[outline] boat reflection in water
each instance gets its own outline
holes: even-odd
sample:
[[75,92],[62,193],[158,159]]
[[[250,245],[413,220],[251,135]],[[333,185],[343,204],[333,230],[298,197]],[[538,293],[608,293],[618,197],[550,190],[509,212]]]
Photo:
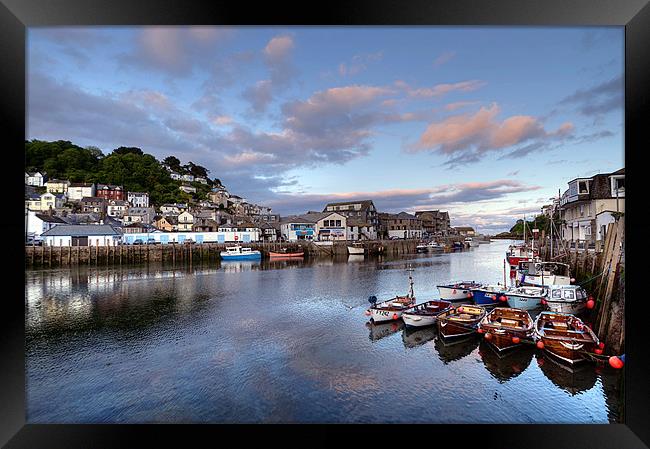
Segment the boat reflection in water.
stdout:
[[364,262],[365,260],[365,256],[362,254],[350,254],[348,257],[348,262]]
[[450,362],[459,360],[467,356],[476,349],[480,341],[478,334],[472,334],[470,335],[453,339],[446,339],[438,335],[434,342],[434,346],[441,361],[445,364],[449,364]]
[[488,372],[500,383],[504,383],[517,376],[527,369],[530,364],[535,353],[535,348],[531,345],[526,345],[511,351],[499,352],[483,339],[480,343],[478,352]]
[[405,325],[402,320],[395,320],[397,321],[392,321],[375,324],[370,321],[366,322],[366,327],[370,330],[369,337],[370,341],[377,341],[387,336],[391,335],[404,329]]
[[597,378],[596,368],[592,363],[582,364],[577,364],[572,366],[563,363],[544,353],[536,353],[537,362],[543,374],[554,384],[571,395],[575,395],[590,390],[595,386]]
[[402,336],[403,343],[406,348],[413,348],[421,345],[432,340],[436,337],[437,333],[437,328],[434,326],[430,326],[426,327],[418,328],[413,328],[405,327]]
[[220,268],[224,271],[228,273],[234,273],[261,269],[261,260],[222,260],[220,264]]

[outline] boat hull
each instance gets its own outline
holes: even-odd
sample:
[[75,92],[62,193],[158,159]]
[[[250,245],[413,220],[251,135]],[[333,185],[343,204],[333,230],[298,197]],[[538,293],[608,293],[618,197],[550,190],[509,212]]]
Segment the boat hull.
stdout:
[[294,253],[283,253],[269,252],[269,257],[274,259],[285,258],[300,258],[304,257],[304,252]]
[[585,309],[586,305],[585,301],[551,301],[547,300],[546,303],[547,309],[553,312],[560,313],[566,313],[576,315],[581,314]]
[[225,252],[221,252],[220,255],[223,260],[254,260],[261,259],[261,253],[258,251],[247,254],[229,254]]
[[437,286],[440,295],[440,299],[444,300],[453,301],[465,300],[470,298],[471,289],[467,288],[464,288],[448,286]]
[[362,246],[361,248],[347,246],[348,254],[353,255],[363,255],[365,251],[365,250]]
[[499,351],[503,351],[516,348],[522,346],[522,343],[513,343],[512,339],[515,335],[508,332],[501,332],[490,330],[492,337],[488,342],[490,344]]
[[394,310],[386,310],[374,308],[371,308],[371,318],[374,323],[384,322],[389,321],[395,321],[399,320],[402,316],[403,310],[396,311]]
[[407,313],[403,313],[401,317],[406,325],[406,326],[411,327],[423,327],[430,326],[436,324],[437,320],[437,316],[430,316],[411,314]]
[[542,297],[535,297],[521,296],[514,294],[504,293],[507,298],[507,302],[510,307],[529,311],[539,309],[542,307],[541,301]]
[[572,365],[578,363],[588,360],[584,353],[587,352],[593,352],[595,345],[591,344],[558,340],[542,337],[541,340],[544,345],[544,350],[549,354],[559,359]]
[[472,298],[476,304],[486,306],[494,306],[502,303],[498,298],[504,294],[503,292],[495,292],[487,290],[479,289],[471,289]]
[[443,319],[439,319],[437,322],[439,332],[443,337],[448,338],[452,338],[470,335],[476,333],[477,323],[472,324],[470,323],[460,323],[450,320]]

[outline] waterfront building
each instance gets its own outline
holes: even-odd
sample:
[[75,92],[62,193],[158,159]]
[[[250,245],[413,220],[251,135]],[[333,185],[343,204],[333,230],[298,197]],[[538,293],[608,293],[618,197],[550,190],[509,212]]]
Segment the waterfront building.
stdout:
[[448,235],[450,226],[450,218],[448,212],[436,210],[427,210],[423,211],[416,211],[415,216],[421,220],[423,229],[425,233],[431,236],[437,235],[442,236]]
[[99,214],[105,214],[107,207],[107,200],[102,197],[85,197],[80,201],[81,207],[82,212],[93,212]]
[[279,223],[272,224],[267,222],[263,222],[259,225],[262,235],[262,240],[266,242],[275,242],[279,240],[280,236],[280,227]]
[[456,234],[457,234],[462,237],[472,237],[476,235],[476,233],[473,227],[466,226],[462,226],[460,227],[455,227],[453,228]]
[[122,220],[125,224],[134,223],[141,223],[150,224],[153,222],[155,215],[155,209],[152,207],[128,207],[128,208],[123,217]]
[[192,226],[192,231],[197,232],[214,232],[218,231],[219,223],[215,220],[211,218],[203,216],[194,217],[194,222]]
[[112,217],[123,218],[129,207],[128,202],[123,200],[109,200],[107,204],[107,215]]
[[127,200],[131,206],[136,207],[145,208],[149,208],[149,193],[145,192],[132,192],[128,191],[127,194]]
[[214,204],[218,207],[224,208],[228,207],[228,200],[230,196],[228,192],[224,189],[219,189],[208,193],[208,199]]
[[61,209],[66,199],[64,195],[60,194],[55,194],[47,192],[37,197],[36,195],[30,196],[26,201],[26,206],[29,210],[38,211],[47,211],[51,209]]
[[182,212],[186,210],[188,206],[186,203],[166,203],[168,204],[163,204],[160,208],[161,213],[164,215],[170,214],[174,215],[178,215]]
[[311,212],[303,215],[286,217],[280,221],[282,235],[287,241],[308,240],[328,241],[333,240],[346,240],[347,218],[341,214],[330,212]]
[[25,184],[30,186],[43,187],[48,177],[44,173],[38,172],[34,172],[32,173],[25,173]]
[[26,230],[27,236],[34,238],[38,240],[44,232],[58,225],[67,223],[62,218],[49,214],[37,213],[39,212],[27,210],[26,219]]
[[94,197],[96,193],[96,188],[94,183],[71,183],[68,187],[68,199],[72,201],[80,201],[86,197]]
[[357,220],[352,218],[347,218],[346,230],[347,240],[351,240],[355,241],[360,240],[373,240],[377,239],[377,229],[372,224],[365,222],[361,220]]
[[[104,224],[100,223],[102,219],[99,213],[91,212],[86,213],[69,213],[61,216],[62,220],[71,225],[88,224]],[[108,219],[107,222],[108,225]]]
[[41,195],[37,194],[28,194],[30,195],[26,195],[25,204],[26,209],[33,211],[41,211]]
[[182,243],[189,239],[196,243],[249,243],[261,241],[261,230],[256,227],[220,226],[218,232],[162,232],[154,231],[146,233],[141,233],[125,234],[123,241],[127,244],[132,244],[136,239],[140,239],[146,242],[148,238],[154,239],[156,243],[166,244],[177,243]]
[[188,211],[185,211],[178,215],[178,231],[191,231],[194,223],[194,218],[193,214]]
[[391,214],[381,213],[381,219],[384,223],[386,235],[390,238],[398,238],[402,239],[413,238],[422,238],[423,232],[422,221],[414,215],[403,212],[396,214]]
[[362,201],[338,202],[328,203],[323,210],[323,212],[335,212],[349,218],[368,223],[377,229],[379,225],[379,220],[377,211],[372,200],[360,200]]
[[560,219],[563,223],[560,227],[560,234],[563,240],[570,242],[581,241],[585,242],[589,247],[593,247],[597,241],[604,241],[607,224],[615,221],[617,214],[625,212],[625,172],[623,168],[612,173],[598,174],[588,178],[576,178],[568,183],[569,188],[565,191],[560,200]]
[[125,200],[123,186],[113,185],[98,184],[96,190],[96,196],[108,200]]
[[166,216],[162,216],[155,220],[155,227],[162,231],[169,232],[178,231],[178,221],[176,216],[168,215]]
[[70,185],[70,181],[66,180],[50,179],[45,184],[46,188],[46,192],[56,194],[60,194],[67,195],[68,189]]
[[42,233],[44,244],[48,246],[115,246],[121,242],[122,234],[111,225],[74,225],[60,224]]

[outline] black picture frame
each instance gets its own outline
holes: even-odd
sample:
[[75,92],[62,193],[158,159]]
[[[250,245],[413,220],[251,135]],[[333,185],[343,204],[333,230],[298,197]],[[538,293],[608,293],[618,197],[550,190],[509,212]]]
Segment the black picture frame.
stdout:
[[[625,156],[628,187],[627,201],[641,201],[639,178],[644,176],[642,159],[648,140],[644,133],[647,123],[650,32],[650,7],[647,0],[608,1],[604,0],[450,0],[438,1],[416,0],[390,1],[267,2],[253,3],[214,1],[208,3],[173,0],[146,1],[52,0],[0,0],[0,122],[3,126],[5,139],[4,155],[12,160],[7,167],[24,162],[23,152],[25,136],[25,43],[27,27],[69,25],[169,25],[212,24],[245,25],[411,25],[625,26],[625,87]],[[250,445],[251,437],[263,444],[339,444],[359,438],[369,444],[409,444],[404,435],[424,431],[430,444],[440,444],[451,437],[454,447],[555,448],[641,448],[650,446],[650,397],[647,344],[641,265],[633,262],[641,253],[644,234],[641,208],[626,207],[626,232],[633,244],[626,245],[626,274],[629,300],[626,305],[625,423],[603,425],[459,425],[390,426],[387,436],[378,431],[377,425],[304,425],[287,427],[283,425],[43,425],[25,424],[24,321],[24,269],[18,261],[24,261],[21,220],[0,220],[4,237],[5,283],[11,287],[0,312],[0,353],[2,357],[0,376],[0,443],[9,448],[72,447],[124,447],[161,445],[180,437],[186,447],[194,446],[191,441],[206,438],[207,443],[229,445],[227,437],[233,436]],[[23,194],[18,170],[9,169],[7,179],[11,193],[6,211],[20,210]]]

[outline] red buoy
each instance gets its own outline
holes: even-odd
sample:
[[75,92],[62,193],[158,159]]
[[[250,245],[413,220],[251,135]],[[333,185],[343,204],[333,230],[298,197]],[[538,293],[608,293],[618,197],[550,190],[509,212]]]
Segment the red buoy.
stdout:
[[542,305],[546,305],[547,303],[548,302],[544,299],[540,299],[542,300],[540,301]]
[[586,306],[589,309],[593,309],[595,305],[595,304],[594,300],[591,299],[587,301]]
[[624,363],[619,357],[615,356],[611,356],[609,359],[609,365],[616,369],[621,369],[624,365]]
[[366,310],[365,313],[365,315],[369,316],[371,315],[371,311],[370,310]]
[[486,340],[491,340],[492,338],[492,333],[491,335],[488,331],[488,333],[486,333],[484,337],[485,337]]
[[505,295],[501,295],[503,296],[499,296],[501,297],[499,298],[501,302],[505,302],[507,301],[507,297]]
[[396,320],[400,317],[395,313],[394,313],[392,318],[395,320]]
[[484,329],[479,327],[477,330],[477,331],[479,334],[483,334],[485,331]]
[[542,349],[544,348],[544,344],[541,340],[537,342],[536,345],[537,348]]
[[464,311],[463,307],[460,307],[456,310],[460,313],[462,313]]
[[512,342],[516,344],[520,343],[520,337],[514,336],[512,338]]
[[599,355],[603,353],[603,350],[599,348],[596,348],[594,351],[594,353]]
[[472,298],[473,295],[472,292],[468,292],[467,294],[467,298]]
[[603,342],[599,342],[598,346],[600,349],[604,349],[605,345]]

